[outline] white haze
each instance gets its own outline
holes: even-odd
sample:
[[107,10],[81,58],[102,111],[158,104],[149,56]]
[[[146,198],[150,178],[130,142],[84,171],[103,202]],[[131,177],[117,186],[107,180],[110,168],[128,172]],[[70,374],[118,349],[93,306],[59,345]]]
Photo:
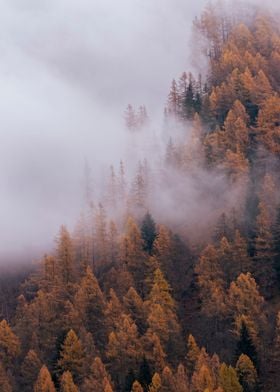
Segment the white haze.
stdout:
[[86,158],[95,171],[100,170],[100,165],[118,162],[124,153],[126,141],[123,126],[122,114],[128,102],[135,105],[146,104],[153,118],[160,118],[171,80],[190,67],[188,47],[192,19],[201,12],[204,1],[197,1],[192,5],[182,0],[82,0],[78,2],[71,0],[1,0],[0,29],[0,137],[0,200],[0,254],[2,264],[7,259],[29,256],[35,256],[50,244],[61,222],[71,225],[81,206],[83,166]]
[[[201,12],[207,0],[188,1],[184,0],[42,0],[0,0],[1,7],[0,22],[0,181],[0,260],[2,264],[9,260],[37,256],[50,246],[60,224],[64,223],[71,226],[79,213],[83,195],[82,182],[84,163],[88,161],[95,174],[103,175],[105,165],[116,164],[124,156],[131,156],[131,146],[123,127],[123,111],[128,103],[138,106],[145,103],[152,119],[151,132],[158,132],[161,126],[163,109],[171,80],[178,77],[185,70],[191,70],[193,62],[190,42],[192,19]],[[188,183],[186,195],[189,199],[190,222],[195,219],[194,201],[200,193],[195,188],[196,183],[192,180]],[[162,198],[162,208],[167,211],[172,195],[167,189]],[[202,183],[208,186],[204,173],[200,173]],[[178,180],[178,191],[184,185]],[[157,208],[157,216],[161,215],[161,208]],[[156,156],[154,149],[150,154]]]

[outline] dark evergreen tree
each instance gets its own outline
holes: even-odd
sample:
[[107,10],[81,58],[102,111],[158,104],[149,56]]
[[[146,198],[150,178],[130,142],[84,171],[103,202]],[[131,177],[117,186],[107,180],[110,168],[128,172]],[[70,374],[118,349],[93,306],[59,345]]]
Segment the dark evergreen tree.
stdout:
[[152,376],[149,364],[145,356],[144,357],[142,362],[141,362],[138,379],[141,384],[143,388],[144,392],[148,391],[148,388],[151,382],[152,378]]
[[143,240],[144,246],[143,245],[144,250],[150,254],[152,253],[153,245],[157,235],[156,226],[154,221],[150,213],[148,212],[147,212],[142,222],[141,229],[141,235]]
[[125,381],[124,390],[124,392],[131,392],[133,384],[136,378],[133,370],[131,369],[130,369],[127,374]]
[[256,348],[247,326],[243,319],[240,328],[239,341],[238,339],[236,350],[236,357],[238,359],[242,353],[246,355],[250,358],[254,365],[257,370],[258,370],[258,356]]

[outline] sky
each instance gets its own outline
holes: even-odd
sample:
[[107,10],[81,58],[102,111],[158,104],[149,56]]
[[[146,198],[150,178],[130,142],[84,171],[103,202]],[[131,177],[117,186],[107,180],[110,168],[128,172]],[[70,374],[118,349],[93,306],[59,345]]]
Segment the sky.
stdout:
[[109,164],[117,162],[122,156],[126,141],[123,126],[123,112],[128,103],[138,106],[144,103],[154,118],[161,115],[171,81],[184,71],[192,68],[190,42],[192,19],[201,12],[205,1],[167,0],[68,0],[0,0],[1,5],[0,24],[0,156],[0,264],[10,260],[36,256],[51,245],[60,224],[72,224],[78,213],[81,202],[83,169],[86,159],[97,172],[103,163]]

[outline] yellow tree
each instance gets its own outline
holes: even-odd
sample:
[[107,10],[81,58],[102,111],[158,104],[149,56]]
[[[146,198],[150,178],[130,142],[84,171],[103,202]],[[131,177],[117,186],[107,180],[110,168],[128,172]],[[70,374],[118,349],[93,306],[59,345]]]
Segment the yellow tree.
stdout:
[[168,283],[164,277],[159,267],[154,274],[154,278],[153,285],[145,305],[147,309],[148,315],[147,322],[148,320],[148,325],[152,332],[156,333],[160,339],[167,353],[167,347],[169,347],[168,352],[171,358],[171,359],[179,356],[182,348],[181,341],[180,328],[177,317],[175,302],[171,295],[171,289]]
[[224,392],[243,392],[243,389],[238,380],[238,378],[235,369],[230,366],[228,367],[224,362],[221,366],[219,374],[219,383],[222,388]]

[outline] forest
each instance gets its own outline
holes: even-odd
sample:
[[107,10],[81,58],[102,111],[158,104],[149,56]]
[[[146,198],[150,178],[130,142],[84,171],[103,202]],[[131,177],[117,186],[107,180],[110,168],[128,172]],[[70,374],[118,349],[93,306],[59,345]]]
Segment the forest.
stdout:
[[[206,6],[200,17],[193,21],[193,43],[198,62],[206,65],[203,73],[185,72],[175,77],[167,94],[160,134],[161,142],[151,135],[150,140],[156,153],[151,160],[144,158],[132,166],[124,156],[118,167],[110,166],[97,197],[92,188],[92,169],[86,165],[84,177],[84,207],[73,230],[61,225],[52,248],[40,261],[23,272],[20,268],[12,274],[3,274],[0,279],[0,392],[280,392],[277,378],[280,371],[280,44],[280,30],[277,16],[262,7],[242,3],[232,6],[217,2]],[[131,143],[130,152],[132,156],[143,133],[151,132],[149,112],[145,105],[135,108],[130,103],[124,113],[124,121]],[[194,201],[190,206],[187,197],[191,192]]]

